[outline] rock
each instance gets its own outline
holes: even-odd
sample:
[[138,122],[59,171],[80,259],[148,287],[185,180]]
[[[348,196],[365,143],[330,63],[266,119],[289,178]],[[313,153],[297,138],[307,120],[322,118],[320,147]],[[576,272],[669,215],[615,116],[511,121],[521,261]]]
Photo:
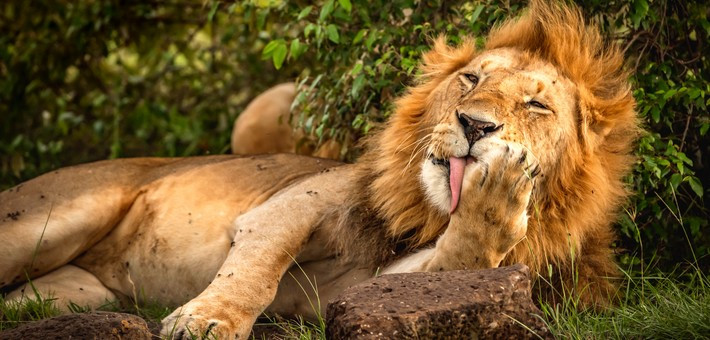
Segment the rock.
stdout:
[[64,315],[28,323],[15,328],[0,332],[0,339],[36,339],[40,340],[63,339],[151,339],[151,333],[145,321],[138,316],[120,313],[102,312],[93,312]]
[[521,264],[507,267],[474,271],[455,271],[428,273],[413,273],[384,275],[347,289],[335,300],[328,305],[326,315],[328,339],[406,339],[410,338],[425,339],[457,339],[552,338],[541,317],[541,312],[532,302],[529,269]]

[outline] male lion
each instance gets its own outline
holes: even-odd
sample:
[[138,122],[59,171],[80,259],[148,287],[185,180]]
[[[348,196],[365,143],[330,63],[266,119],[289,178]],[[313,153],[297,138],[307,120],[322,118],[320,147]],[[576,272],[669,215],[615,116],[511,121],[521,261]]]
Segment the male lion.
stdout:
[[622,70],[622,55],[616,47],[604,44],[596,28],[585,25],[578,8],[534,2],[526,14],[493,30],[483,51],[477,51],[471,39],[454,48],[439,38],[424,58],[422,79],[397,101],[397,109],[385,127],[367,141],[367,150],[357,163],[350,165],[296,155],[279,155],[251,157],[221,156],[164,159],[150,158],[107,161],[60,169],[0,193],[3,219],[0,225],[0,286],[22,283],[28,275],[41,293],[52,291],[57,298],[97,307],[104,299],[149,300],[180,307],[163,321],[163,332],[180,338],[191,334],[247,337],[256,317],[265,310],[284,315],[315,315],[297,280],[315,277],[320,301],[328,301],[344,288],[380,273],[485,268],[524,262],[560,292],[577,295],[585,305],[606,304],[614,290],[607,278],[617,275],[610,247],[613,236],[611,225],[626,194],[622,180],[632,164],[631,146],[639,131],[626,74]]

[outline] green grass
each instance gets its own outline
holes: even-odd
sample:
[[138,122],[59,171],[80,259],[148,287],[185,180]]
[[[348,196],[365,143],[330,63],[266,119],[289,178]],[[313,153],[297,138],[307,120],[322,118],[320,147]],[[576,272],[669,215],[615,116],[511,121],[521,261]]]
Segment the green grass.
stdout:
[[[692,270],[683,272],[679,270],[665,274],[660,272],[648,277],[642,270],[637,276],[626,273],[626,278],[622,284],[620,297],[613,307],[603,312],[581,311],[574,297],[566,295],[562,302],[556,305],[542,304],[542,317],[554,336],[559,339],[710,339],[710,278],[695,265],[691,265]],[[307,285],[299,285],[304,294],[311,289],[317,299],[311,305],[317,316],[317,321],[313,323],[301,319],[291,320],[266,316],[255,324],[255,338],[264,340],[266,334],[277,332],[280,338],[291,339],[325,339],[325,321],[319,312],[321,302],[318,294],[316,282],[307,277]],[[60,315],[60,311],[52,297],[42,297],[30,283],[33,291],[30,297],[17,301],[7,301],[0,295],[0,330],[12,328],[24,323]],[[133,304],[126,309],[114,304],[107,304],[100,309],[136,314],[155,324],[171,313],[172,309],[156,303]],[[74,313],[88,312],[88,308],[73,304],[68,307]]]
[[554,306],[542,304],[543,317],[556,338],[565,339],[700,339],[710,339],[710,282],[706,275],[697,270],[691,273],[682,275],[667,275],[661,274],[651,277],[628,277],[622,288],[622,296],[616,306],[604,312],[580,311],[572,299],[567,299],[562,303]]
[[[674,274],[660,274],[648,277],[642,276],[628,276],[622,286],[621,297],[614,307],[603,312],[581,311],[571,296],[563,302],[554,306],[547,304],[541,305],[542,317],[556,339],[710,339],[710,279],[702,272],[696,270],[690,273]],[[302,320],[287,320],[273,318],[268,320],[267,325],[275,325],[286,339],[325,339],[324,321],[320,320],[317,324],[309,323]],[[256,328],[264,324],[257,323]]]
[[[710,278],[696,269],[694,272],[640,277],[628,277],[622,288],[622,296],[617,306],[604,312],[579,311],[571,298],[556,306],[542,305],[543,317],[555,337],[561,339],[710,339]],[[51,297],[45,298],[36,295],[34,299],[26,299],[19,303],[6,302],[0,298],[0,330],[15,327],[22,323],[58,315],[59,311]],[[302,320],[287,320],[277,317],[263,318],[255,325],[255,329],[266,327],[281,334],[280,337],[288,339],[325,339],[325,323],[321,318],[316,324]],[[157,304],[147,304],[139,307],[121,311],[136,314],[156,323],[172,311]],[[263,339],[265,335],[257,333],[257,339]],[[79,313],[85,310],[78,308]]]
[[43,297],[35,291],[33,299],[23,299],[19,301],[7,301],[0,295],[0,331],[16,327],[24,323],[52,317],[60,314],[59,308],[55,304],[55,300],[51,297]]
[[283,339],[289,339],[308,340],[312,339],[325,340],[325,320],[319,317],[317,323],[306,321],[301,318],[295,319],[285,319],[277,316],[273,317],[265,316],[257,321],[254,326],[254,334],[253,339],[268,339],[266,333],[275,333],[279,334],[278,338]]

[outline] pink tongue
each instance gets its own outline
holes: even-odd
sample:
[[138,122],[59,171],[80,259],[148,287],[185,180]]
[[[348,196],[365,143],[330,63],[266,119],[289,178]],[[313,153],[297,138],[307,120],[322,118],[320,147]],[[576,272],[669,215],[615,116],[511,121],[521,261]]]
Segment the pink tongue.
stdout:
[[452,157],[449,160],[450,172],[449,176],[450,182],[451,196],[451,206],[450,213],[453,213],[455,211],[459,201],[462,184],[463,175],[466,164],[466,158]]

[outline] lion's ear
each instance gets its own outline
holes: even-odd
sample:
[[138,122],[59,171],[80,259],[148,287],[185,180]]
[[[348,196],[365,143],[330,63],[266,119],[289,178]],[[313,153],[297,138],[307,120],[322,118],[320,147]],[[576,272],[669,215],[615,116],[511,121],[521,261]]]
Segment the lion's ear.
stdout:
[[581,139],[586,148],[591,149],[588,151],[592,151],[602,144],[613,129],[613,121],[606,119],[601,111],[597,108],[586,103],[584,101],[580,103],[581,127]]
[[[629,134],[623,139],[634,138],[640,132],[636,124],[637,119],[635,115],[634,102],[630,92],[626,92],[623,96],[604,98],[597,96],[586,96],[586,100],[583,98],[580,104],[582,122],[583,138],[587,146],[595,149],[600,146],[605,145],[609,147],[608,143],[616,144],[608,139],[617,139],[619,134]],[[610,137],[612,135],[616,135],[617,137]]]
[[464,37],[458,46],[451,46],[447,44],[447,37],[444,35],[440,35],[433,41],[433,49],[423,55],[423,63],[421,67],[424,77],[434,77],[447,76],[469,63],[474,57],[476,53],[475,40],[470,37]]
[[592,132],[597,136],[602,139],[608,135],[611,131],[613,126],[613,122],[605,118],[599,111],[592,109],[591,114],[591,122],[590,127]]

